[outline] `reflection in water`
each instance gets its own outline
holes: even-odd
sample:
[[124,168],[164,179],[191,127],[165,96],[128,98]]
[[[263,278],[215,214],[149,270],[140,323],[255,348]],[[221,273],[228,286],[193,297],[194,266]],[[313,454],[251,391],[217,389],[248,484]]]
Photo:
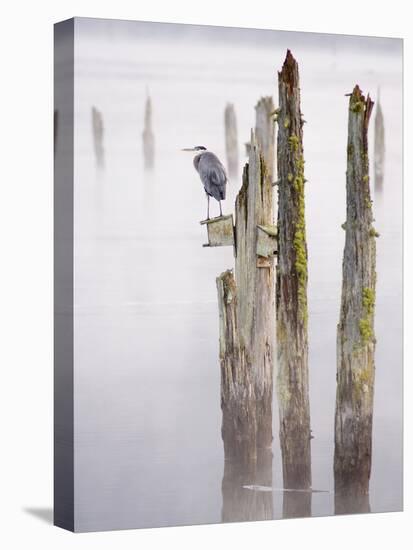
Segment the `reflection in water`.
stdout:
[[349,490],[335,494],[335,508],[334,513],[337,515],[341,514],[345,514],[370,513],[370,505],[369,496],[368,492],[362,493],[358,491],[353,491]]
[[[222,521],[227,522],[267,520],[276,518],[274,507],[273,494],[279,494],[282,499],[282,518],[286,519],[291,518],[308,517],[312,516],[312,489],[304,490],[278,489],[273,487],[272,464],[272,450],[263,450],[258,455],[257,460],[245,461],[233,459],[225,459],[224,474],[222,482]],[[360,511],[357,505],[356,511]],[[348,501],[347,506],[352,503]]]
[[222,522],[228,522],[273,519],[272,471],[272,451],[267,449],[259,452],[256,460],[252,459],[238,461],[225,459],[224,474],[222,482]]
[[283,518],[308,517],[312,515],[312,500],[311,477],[311,453],[291,453],[292,449],[300,449],[305,443],[293,439],[292,435],[289,436],[287,432],[281,433],[283,448],[291,450],[282,454],[283,484],[284,485],[283,500]]
[[283,518],[287,519],[290,518],[307,517],[311,516],[312,512],[312,491],[291,491],[285,490],[283,493]]

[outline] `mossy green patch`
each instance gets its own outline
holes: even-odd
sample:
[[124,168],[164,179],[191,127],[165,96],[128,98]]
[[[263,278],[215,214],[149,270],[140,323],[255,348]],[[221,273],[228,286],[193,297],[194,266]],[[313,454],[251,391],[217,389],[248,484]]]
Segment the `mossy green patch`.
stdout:
[[364,111],[364,105],[365,105],[363,101],[355,101],[350,104],[350,110],[353,112],[358,113]]
[[368,315],[369,315],[373,314],[374,310],[375,302],[375,293],[373,289],[367,287],[363,289],[363,295],[362,304],[366,311]]
[[304,171],[304,161],[300,142],[297,136],[291,136],[290,141],[294,150],[294,162],[295,174],[293,187],[296,193],[296,198],[297,210],[293,243],[295,251],[295,269],[298,280],[298,288],[297,293],[299,314],[302,321],[306,324],[308,319],[307,298],[307,280],[308,276],[307,257],[306,235],[305,214],[305,203],[304,188],[305,184]]
[[353,373],[353,382],[355,390],[355,395],[357,402],[361,399],[363,395],[367,396],[372,389],[374,381],[374,369],[373,362],[371,358],[369,358],[367,364],[364,368],[356,369]]
[[373,333],[370,319],[368,318],[362,318],[359,322],[359,328],[362,341],[363,345],[367,343],[372,339],[373,335]]
[[373,325],[373,320],[375,304],[375,293],[374,289],[366,287],[367,288],[363,288],[362,301],[363,313],[363,317],[359,321],[359,328],[361,339],[363,346],[373,340],[374,336]]
[[299,141],[298,137],[294,134],[292,134],[289,138],[289,142],[291,149],[293,152],[297,152],[298,150],[299,145]]

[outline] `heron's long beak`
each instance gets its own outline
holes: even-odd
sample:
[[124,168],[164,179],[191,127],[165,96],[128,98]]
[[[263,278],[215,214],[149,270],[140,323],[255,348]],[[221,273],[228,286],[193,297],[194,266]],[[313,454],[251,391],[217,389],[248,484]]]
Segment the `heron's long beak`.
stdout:
[[191,152],[195,151],[195,148],[184,148],[180,150],[183,151],[187,151]]

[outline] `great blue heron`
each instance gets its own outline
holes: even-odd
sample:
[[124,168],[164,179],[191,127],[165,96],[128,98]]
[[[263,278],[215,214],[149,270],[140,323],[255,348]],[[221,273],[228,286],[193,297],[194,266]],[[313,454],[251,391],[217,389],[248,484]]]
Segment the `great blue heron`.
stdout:
[[209,211],[209,201],[210,197],[214,197],[219,202],[220,212],[220,216],[222,216],[221,200],[225,200],[226,194],[226,189],[227,177],[224,167],[216,155],[208,150],[203,146],[197,146],[193,148],[181,149],[184,151],[188,151],[197,153],[193,160],[194,167],[198,172],[206,193],[208,202],[207,211],[207,219],[210,220]]

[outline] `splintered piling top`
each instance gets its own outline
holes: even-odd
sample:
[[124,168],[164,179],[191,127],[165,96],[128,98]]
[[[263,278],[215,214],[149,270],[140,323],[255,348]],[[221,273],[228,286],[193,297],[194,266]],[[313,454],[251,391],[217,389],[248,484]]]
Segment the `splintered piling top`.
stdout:
[[368,144],[368,128],[371,114],[374,104],[369,95],[367,95],[367,98],[364,96],[358,84],[356,84],[350,96],[349,105],[350,111],[354,113],[363,113],[363,144],[365,152],[367,152]]
[[280,80],[286,84],[291,90],[299,86],[299,78],[298,65],[290,50],[288,49],[284,63],[281,72],[279,72],[279,76]]

